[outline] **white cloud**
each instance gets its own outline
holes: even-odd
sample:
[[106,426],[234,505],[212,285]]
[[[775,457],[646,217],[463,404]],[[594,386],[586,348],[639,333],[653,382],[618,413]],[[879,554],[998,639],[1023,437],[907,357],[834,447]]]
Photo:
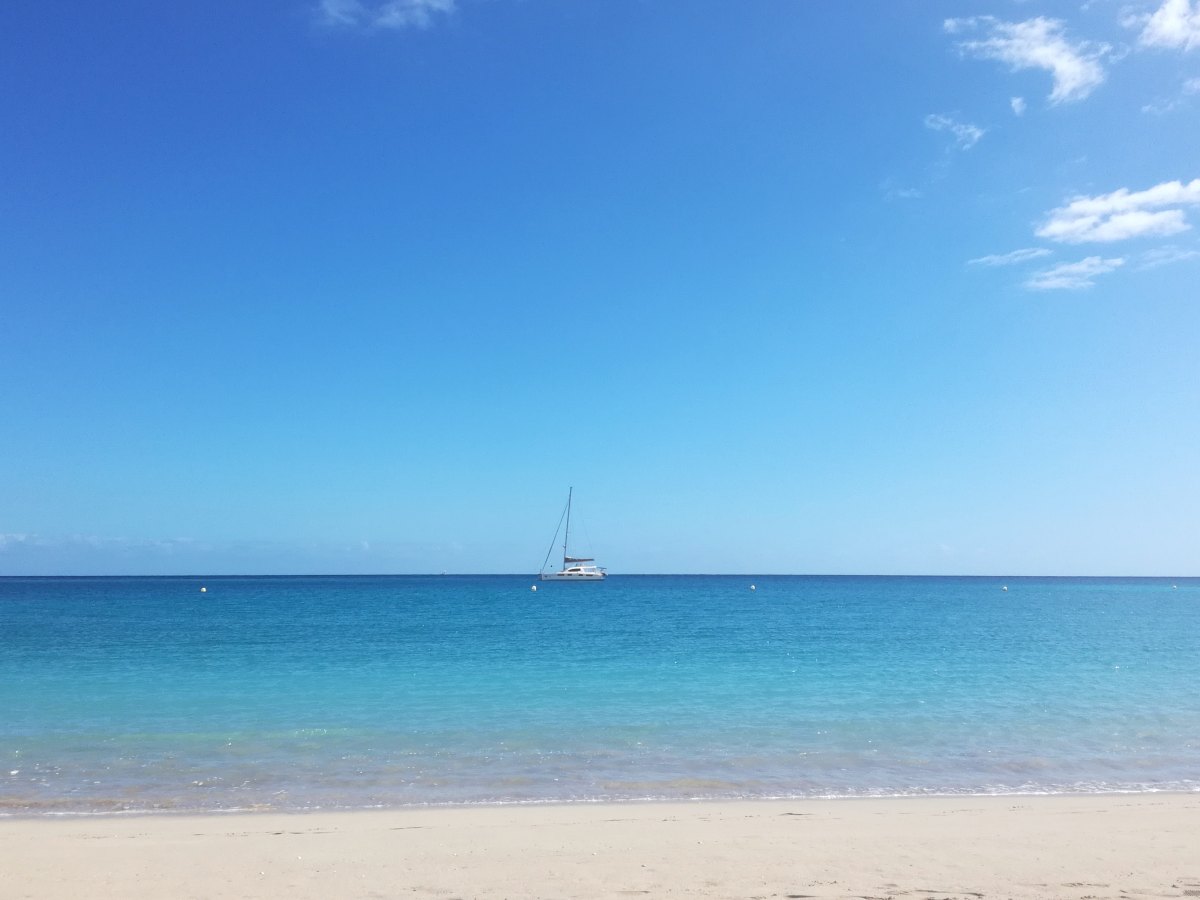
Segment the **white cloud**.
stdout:
[[1200,204],[1200,178],[1185,184],[1179,181],[1166,182],[1142,191],[1131,192],[1126,188],[1094,197],[1081,196],[1050,212],[1046,221],[1036,232],[1037,236],[1064,243],[1109,242],[1144,236],[1162,236],[1175,234],[1189,229],[1182,207]]
[[1010,98],[1010,102],[1013,113],[1017,116],[1022,116],[1026,110],[1027,106],[1026,102],[1023,97],[1018,96]]
[[1082,100],[1105,80],[1105,72],[1099,60],[1111,50],[1110,45],[1087,42],[1070,42],[1064,35],[1063,23],[1059,20],[1039,17],[1016,23],[1004,22],[988,16],[949,20],[944,21],[944,29],[951,35],[982,28],[988,30],[986,39],[959,42],[958,46],[961,51],[979,58],[996,60],[1008,64],[1013,71],[1035,68],[1049,71],[1053,75],[1054,86],[1049,98],[1052,104]]
[[1200,258],[1200,250],[1183,248],[1171,245],[1146,251],[1139,259],[1137,268],[1141,270],[1154,268],[1165,265]]
[[350,26],[358,24],[359,18],[365,12],[359,0],[321,0],[317,8],[318,16],[323,25],[339,25]]
[[1093,256],[1074,263],[1065,263],[1036,273],[1024,283],[1027,288],[1033,290],[1077,290],[1092,287],[1097,277],[1113,271],[1126,263],[1123,258],[1104,259],[1098,256]]
[[1200,78],[1189,78],[1182,82],[1179,96],[1175,98],[1156,100],[1142,107],[1142,112],[1158,115],[1166,114],[1188,104],[1187,98],[1192,95],[1200,94]]
[[80,548],[118,552],[126,552],[135,550],[174,553],[178,550],[198,546],[197,542],[189,538],[151,539],[118,537],[105,537],[94,535],[80,534],[49,536],[32,533],[0,533],[0,552],[15,550],[54,550]]
[[1144,19],[1134,19],[1131,23],[1144,24],[1138,40],[1141,45],[1151,47],[1178,48],[1186,51],[1200,46],[1200,0],[1196,0],[1195,4],[1190,0],[1165,0],[1162,4],[1152,15]]
[[962,150],[970,149],[985,135],[985,130],[968,123],[960,123],[947,116],[939,114],[930,114],[925,117],[924,123],[927,128],[936,131],[948,131],[954,136],[955,144]]
[[1154,115],[1164,115],[1173,111],[1180,106],[1180,101],[1162,99],[1146,104],[1141,107],[1141,112]]
[[448,15],[455,10],[457,0],[386,0],[372,4],[365,3],[360,0],[321,0],[317,8],[319,20],[329,26],[369,29],[385,29],[426,28],[432,25],[437,14]]
[[992,267],[1013,265],[1050,255],[1051,251],[1044,248],[1023,248],[1005,254],[995,255],[989,255],[969,260],[967,264],[980,265]]

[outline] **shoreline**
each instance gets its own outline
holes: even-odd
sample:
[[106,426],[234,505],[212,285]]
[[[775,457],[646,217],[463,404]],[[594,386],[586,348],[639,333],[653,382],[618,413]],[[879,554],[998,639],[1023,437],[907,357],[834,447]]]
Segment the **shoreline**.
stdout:
[[222,818],[230,816],[272,816],[351,815],[451,810],[594,807],[599,806],[617,807],[655,805],[668,806],[687,806],[711,804],[806,803],[877,801],[1052,798],[1200,796],[1200,781],[1195,788],[1117,788],[1102,790],[1044,790],[981,792],[961,791],[896,794],[820,794],[791,796],[697,797],[611,797],[601,798],[441,801],[334,807],[280,807],[180,808],[45,810],[0,809],[0,823],[28,821],[63,821],[114,818],[163,817]]
[[143,813],[0,818],[0,857],[5,859],[6,898],[121,897],[613,897],[674,895],[700,897],[952,897],[1071,898],[1200,896],[1200,793],[1138,793],[920,796],[787,800],[589,802],[291,812]]

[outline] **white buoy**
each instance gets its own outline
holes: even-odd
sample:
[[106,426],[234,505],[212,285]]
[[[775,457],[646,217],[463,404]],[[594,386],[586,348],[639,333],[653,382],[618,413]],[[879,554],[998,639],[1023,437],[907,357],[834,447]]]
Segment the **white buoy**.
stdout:
[[1006,585],[1002,587],[1002,591],[1006,592],[1008,591],[1008,587]]
[[535,593],[538,589],[536,585],[532,585],[531,587],[531,591]]
[[756,589],[756,585],[752,584],[750,586],[750,590],[753,591],[757,590]]
[[207,592],[207,588],[205,587],[201,587],[200,590],[201,593],[205,593]]

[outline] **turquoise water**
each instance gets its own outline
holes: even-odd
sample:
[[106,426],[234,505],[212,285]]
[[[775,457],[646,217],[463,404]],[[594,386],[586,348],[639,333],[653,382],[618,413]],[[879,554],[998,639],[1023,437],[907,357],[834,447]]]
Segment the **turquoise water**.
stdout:
[[420,804],[595,800],[1200,789],[1200,579],[1039,579],[741,576],[614,576],[602,584],[543,584],[533,593],[529,576],[398,576],[394,577],[0,579],[0,813],[17,814],[165,809],[186,810],[351,808]]

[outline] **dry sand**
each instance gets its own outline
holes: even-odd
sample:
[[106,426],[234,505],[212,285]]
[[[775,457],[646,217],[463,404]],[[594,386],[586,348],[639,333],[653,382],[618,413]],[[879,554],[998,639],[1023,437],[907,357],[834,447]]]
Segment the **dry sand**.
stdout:
[[360,898],[377,897],[502,898],[690,897],[867,898],[1079,898],[1200,897],[1200,794],[1166,795],[1145,794],[1071,797],[987,797],[421,809],[346,813],[116,816],[63,819],[0,820],[0,898]]

